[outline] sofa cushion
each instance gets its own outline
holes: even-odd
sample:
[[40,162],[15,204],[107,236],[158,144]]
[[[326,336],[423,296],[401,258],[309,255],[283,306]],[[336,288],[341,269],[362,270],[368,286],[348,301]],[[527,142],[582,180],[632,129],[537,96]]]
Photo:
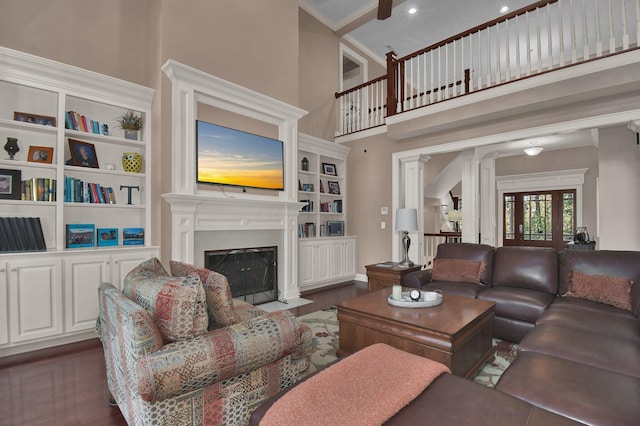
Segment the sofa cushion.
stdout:
[[478,299],[492,301],[496,303],[495,310],[495,315],[527,321],[534,323],[539,318],[555,299],[554,295],[540,291],[517,287],[500,286],[485,289],[478,294]]
[[173,277],[167,273],[160,263],[158,259],[154,258],[144,262],[133,269],[124,279],[123,294],[151,313],[162,336],[167,341],[172,342],[187,339],[206,333],[208,324],[208,317],[206,309],[206,299],[203,287],[198,274],[193,274],[183,277]]
[[480,278],[481,283],[489,286],[491,283],[493,270],[494,254],[495,249],[491,246],[483,244],[465,243],[443,243],[438,245],[436,259],[464,259],[482,262],[485,266]]
[[481,284],[480,280],[485,268],[484,262],[465,259],[440,259],[436,258],[433,263],[432,278],[433,281],[448,281],[467,282],[477,284]]
[[571,274],[569,287],[569,291],[565,294],[568,296],[576,297],[606,304],[622,309],[631,310],[631,294],[632,282],[626,278],[615,277],[600,275],[588,275],[574,270]]
[[521,352],[516,359],[500,378],[496,388],[534,405],[587,424],[614,425],[636,425],[640,416],[640,379],[563,359],[532,352]]
[[626,318],[636,318],[631,312],[608,305],[583,299],[572,297],[557,297],[554,301],[550,309],[576,310],[601,313],[613,316],[618,316]]
[[551,294],[556,294],[558,289],[558,253],[551,248],[543,247],[500,247],[496,250],[494,264],[494,274],[492,280],[492,286],[501,286],[518,287],[542,291]]
[[640,363],[632,360],[640,360],[640,345],[637,341],[629,340],[602,334],[596,334],[589,330],[582,330],[549,324],[536,325],[535,329],[525,336],[520,343],[519,352],[536,352],[623,374],[640,378]]
[[193,265],[175,261],[170,261],[171,274],[175,276],[186,276],[194,273],[198,275],[203,285],[206,298],[207,310],[209,321],[209,330],[215,329],[228,326],[236,323],[240,320],[235,313],[231,291],[226,277],[220,273],[204,268],[200,268]]
[[[640,326],[637,322],[635,317],[628,311],[621,311],[627,313],[627,316],[610,314],[610,311],[573,308],[570,305],[560,304],[556,301],[551,306],[537,321],[535,325],[544,325],[546,324],[560,326],[567,328],[587,331],[594,334],[609,336],[635,341],[640,345]],[[598,305],[610,307],[609,305],[604,305],[600,304]]]

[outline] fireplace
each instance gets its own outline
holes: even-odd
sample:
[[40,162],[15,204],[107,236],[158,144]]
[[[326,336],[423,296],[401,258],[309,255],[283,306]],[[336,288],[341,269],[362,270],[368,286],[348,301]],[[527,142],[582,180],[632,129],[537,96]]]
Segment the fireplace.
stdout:
[[218,272],[226,276],[231,290],[232,296],[243,300],[254,305],[275,301],[278,299],[277,258],[277,245],[268,247],[242,248],[217,250],[205,250],[204,255],[204,264],[205,268]]

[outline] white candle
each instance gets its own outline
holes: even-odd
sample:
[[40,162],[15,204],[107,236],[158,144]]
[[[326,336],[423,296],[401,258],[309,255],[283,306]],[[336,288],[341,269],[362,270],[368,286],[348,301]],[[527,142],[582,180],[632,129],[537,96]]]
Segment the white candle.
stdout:
[[395,300],[401,300],[402,296],[402,287],[399,285],[393,285],[392,294],[392,298]]

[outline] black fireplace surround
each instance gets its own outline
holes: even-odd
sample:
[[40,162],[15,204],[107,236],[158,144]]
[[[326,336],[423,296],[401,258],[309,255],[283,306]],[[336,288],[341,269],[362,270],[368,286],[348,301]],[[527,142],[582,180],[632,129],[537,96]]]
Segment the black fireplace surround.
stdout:
[[208,250],[204,252],[204,267],[217,272],[226,276],[233,296],[255,305],[278,300],[277,259],[277,246],[268,247],[243,248],[214,250]]

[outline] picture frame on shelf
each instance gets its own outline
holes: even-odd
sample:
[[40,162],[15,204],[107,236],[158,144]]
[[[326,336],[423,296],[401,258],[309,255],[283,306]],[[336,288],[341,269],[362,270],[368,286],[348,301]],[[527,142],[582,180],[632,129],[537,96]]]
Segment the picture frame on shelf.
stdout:
[[327,182],[329,190],[329,194],[340,195],[340,191],[339,182],[335,181],[329,181]]
[[327,235],[330,236],[344,236],[344,221],[327,221]]
[[303,191],[306,192],[314,192],[314,184],[305,183],[304,185],[303,183]]
[[136,227],[134,228],[123,228],[122,241],[124,246],[133,245],[144,245],[144,228]]
[[87,142],[72,139],[68,139],[71,156],[71,165],[75,166],[95,168],[99,168],[95,145]]
[[118,228],[97,228],[97,246],[118,246]]
[[52,164],[53,160],[53,153],[54,147],[38,146],[30,146],[29,149],[27,161],[30,162],[44,163],[48,164]]
[[319,185],[319,192],[321,193],[325,193],[325,192],[322,180],[320,180]]
[[0,169],[0,199],[15,200],[21,200],[21,170],[5,169]]
[[324,163],[323,161],[322,166],[323,170],[323,174],[335,176],[337,176],[337,172],[335,164],[328,163]]
[[48,126],[56,127],[56,116],[48,116],[36,114],[14,111],[14,120],[17,121]]
[[66,248],[72,248],[95,247],[95,224],[66,224]]

